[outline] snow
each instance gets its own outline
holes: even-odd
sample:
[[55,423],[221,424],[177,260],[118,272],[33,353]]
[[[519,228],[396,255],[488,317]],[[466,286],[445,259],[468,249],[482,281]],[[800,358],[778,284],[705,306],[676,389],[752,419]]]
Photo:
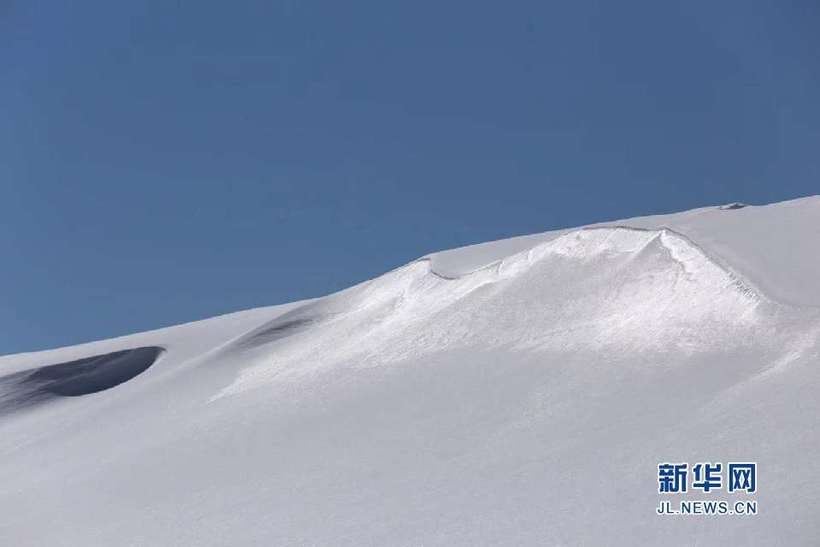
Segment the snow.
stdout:
[[[707,208],[544,233],[431,254],[377,278],[324,298],[243,312],[171,328],[58,350],[0,357],[0,401],[20,396],[20,378],[49,366],[138,347],[164,348],[157,360],[122,383],[79,396],[54,396],[0,412],[0,545],[240,545],[263,544],[404,545],[811,544],[820,534],[818,511],[820,376],[820,263],[816,250],[820,226],[820,197],[811,197],[762,207]],[[760,515],[745,517],[657,517],[657,464],[662,461],[749,461],[758,461]]]
[[[820,259],[815,258],[820,238],[820,195],[764,206],[745,206],[741,208],[709,207],[668,215],[659,215],[598,224],[594,226],[616,225],[652,229],[667,227],[687,237],[737,269],[742,271],[749,281],[763,288],[774,297],[792,304],[820,306]],[[570,230],[560,230],[471,246],[430,255],[435,269],[443,275],[455,277],[564,234]]]

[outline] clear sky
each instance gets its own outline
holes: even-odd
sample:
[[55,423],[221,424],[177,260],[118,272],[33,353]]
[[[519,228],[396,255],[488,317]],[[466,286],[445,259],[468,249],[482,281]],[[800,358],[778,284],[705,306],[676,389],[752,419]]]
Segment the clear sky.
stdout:
[[42,2],[13,0],[0,3],[0,292],[0,353],[40,349],[139,331],[243,309],[326,294],[378,274],[433,250],[603,220],[679,210],[731,201],[763,203],[820,193],[820,9],[817,1],[547,2],[130,1]]

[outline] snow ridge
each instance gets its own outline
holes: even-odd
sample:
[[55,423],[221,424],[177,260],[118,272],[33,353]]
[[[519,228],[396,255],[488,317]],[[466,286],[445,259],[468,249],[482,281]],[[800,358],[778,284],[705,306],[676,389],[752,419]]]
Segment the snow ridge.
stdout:
[[[606,250],[615,251],[635,251],[646,246],[653,240],[657,239],[673,259],[677,261],[685,270],[693,274],[706,272],[715,279],[726,277],[733,286],[751,298],[764,299],[763,295],[748,281],[728,267],[722,261],[707,253],[704,249],[682,233],[667,227],[661,227],[657,229],[642,228],[623,225],[583,227],[569,232],[553,240],[538,244],[529,249],[495,261],[470,272],[457,276],[450,276],[435,270],[432,258],[424,257],[415,261],[428,264],[430,273],[444,280],[458,280],[489,269],[494,269],[499,272],[521,262],[530,263],[552,252],[578,258]],[[595,238],[591,241],[583,237],[586,232],[600,232],[604,234],[604,238]]]
[[697,351],[715,342],[715,336],[702,326],[708,324],[715,333],[747,328],[759,319],[757,308],[762,300],[754,289],[682,236],[669,229],[651,230],[617,226],[577,230],[453,279],[434,272],[430,259],[422,258],[382,276],[289,312],[240,338],[222,353],[253,365],[244,369],[235,382],[215,396],[213,400],[286,377],[303,377],[345,362],[357,367],[379,366],[428,354],[477,344],[492,348],[510,346],[529,351],[550,351],[572,346],[581,351],[613,350],[626,351],[659,349],[670,338],[677,337],[680,351]]

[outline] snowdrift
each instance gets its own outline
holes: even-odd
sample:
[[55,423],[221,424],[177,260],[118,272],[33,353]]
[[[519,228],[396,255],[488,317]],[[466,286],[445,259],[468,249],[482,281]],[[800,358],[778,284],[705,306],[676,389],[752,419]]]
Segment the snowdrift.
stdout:
[[[820,403],[820,263],[814,251],[820,231],[820,199],[814,197],[770,206],[711,208],[534,235],[429,255],[358,286],[315,300],[252,310],[177,327],[70,348],[0,358],[0,543],[22,545],[478,544],[597,545],[622,544],[812,544],[820,534],[816,451],[820,445],[817,419]],[[760,469],[758,516],[730,517],[658,517],[657,464],[663,461],[757,461]]]

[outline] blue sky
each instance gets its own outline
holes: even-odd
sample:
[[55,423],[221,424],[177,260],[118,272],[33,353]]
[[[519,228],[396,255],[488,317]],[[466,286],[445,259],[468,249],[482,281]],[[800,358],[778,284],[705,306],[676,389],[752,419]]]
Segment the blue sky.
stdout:
[[40,349],[145,330],[241,309],[296,300],[338,290],[434,250],[607,219],[680,210],[730,201],[766,203],[820,192],[820,5],[815,2],[359,2],[108,2],[54,3],[11,1],[0,7],[0,219],[1,286],[0,353]]

